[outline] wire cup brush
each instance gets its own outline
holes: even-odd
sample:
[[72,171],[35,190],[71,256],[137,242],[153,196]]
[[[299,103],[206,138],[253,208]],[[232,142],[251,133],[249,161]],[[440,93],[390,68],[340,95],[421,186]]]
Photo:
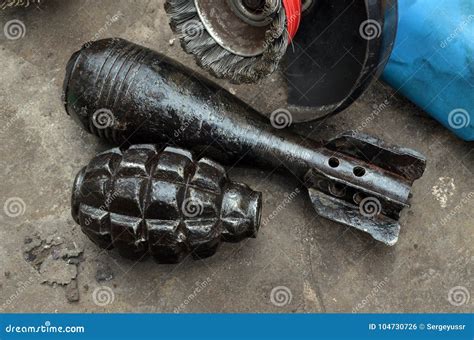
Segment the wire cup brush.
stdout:
[[165,9],[170,18],[170,26],[180,39],[183,49],[188,53],[194,55],[198,65],[217,77],[227,79],[234,83],[254,83],[276,70],[299,26],[302,6],[301,0],[166,0]]
[[42,1],[40,0],[0,0],[0,10],[3,10],[7,8],[16,7],[28,7],[33,4],[38,4]]

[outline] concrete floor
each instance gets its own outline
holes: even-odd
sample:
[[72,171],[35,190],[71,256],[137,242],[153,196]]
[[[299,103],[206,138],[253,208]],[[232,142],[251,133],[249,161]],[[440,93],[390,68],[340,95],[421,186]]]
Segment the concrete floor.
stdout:
[[[375,84],[366,95],[345,112],[320,124],[293,127],[297,132],[320,138],[360,126],[376,108],[387,100],[388,105],[362,130],[393,143],[412,148],[425,154],[429,161],[425,176],[414,184],[412,207],[403,212],[400,242],[391,249],[360,233],[316,216],[305,193],[301,191],[272,221],[261,228],[258,238],[238,244],[224,244],[214,257],[201,261],[187,260],[179,265],[158,265],[151,260],[136,263],[120,258],[116,252],[102,252],[82,234],[70,216],[70,190],[75,174],[99,151],[110,147],[82,131],[65,113],[60,100],[65,65],[70,55],[86,41],[98,38],[119,36],[163,52],[198,70],[191,58],[183,53],[178,43],[171,44],[172,35],[160,0],[129,1],[125,0],[80,1],[44,0],[40,7],[1,12],[0,22],[3,27],[8,20],[19,19],[26,25],[26,36],[13,42],[0,35],[0,112],[2,123],[0,134],[0,160],[2,175],[0,186],[1,205],[7,207],[0,211],[0,306],[7,312],[473,312],[474,216],[474,150],[472,144],[460,141],[429,117],[381,83]],[[229,171],[232,178],[247,183],[264,194],[263,218],[270,216],[286,197],[298,187],[298,180],[283,174],[246,168],[234,168]],[[263,112],[271,112],[286,100],[281,75],[277,73],[256,86],[235,86],[219,82]],[[119,15],[119,20],[112,22],[113,15]]]

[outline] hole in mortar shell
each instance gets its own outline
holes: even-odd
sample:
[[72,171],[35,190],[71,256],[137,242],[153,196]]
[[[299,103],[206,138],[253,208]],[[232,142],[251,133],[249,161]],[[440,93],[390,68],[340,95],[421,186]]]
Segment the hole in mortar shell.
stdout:
[[353,170],[354,175],[357,177],[361,177],[365,175],[366,171],[364,168],[360,167],[355,167]]
[[337,168],[340,164],[340,163],[339,159],[338,159],[334,157],[333,157],[331,158],[330,158],[328,162],[329,166],[333,168]]

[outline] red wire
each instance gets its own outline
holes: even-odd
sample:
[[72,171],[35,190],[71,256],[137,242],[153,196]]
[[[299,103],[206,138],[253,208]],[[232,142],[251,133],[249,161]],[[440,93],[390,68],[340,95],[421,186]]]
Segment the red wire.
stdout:
[[301,11],[302,9],[301,4],[301,0],[283,0],[283,4],[285,11],[287,19],[287,28],[289,36],[289,41],[291,42],[295,35],[299,27],[301,19]]

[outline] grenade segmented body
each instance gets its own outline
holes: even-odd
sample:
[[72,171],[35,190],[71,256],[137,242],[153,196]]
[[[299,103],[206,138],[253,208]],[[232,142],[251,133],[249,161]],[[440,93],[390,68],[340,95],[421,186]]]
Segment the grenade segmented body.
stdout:
[[203,258],[213,255],[222,241],[237,242],[248,237],[256,237],[260,222],[261,202],[261,193],[253,191],[247,186],[229,181],[224,168],[210,159],[205,158],[195,161],[191,153],[185,150],[169,147],[162,151],[154,145],[135,145],[124,151],[116,148],[97,155],[89,164],[80,171],[75,180],[72,197],[72,214],[75,221],[80,224],[83,231],[92,241],[104,248],[116,248],[123,256],[133,259],[139,259],[150,253],[161,263],[177,263],[190,254],[195,258]]

